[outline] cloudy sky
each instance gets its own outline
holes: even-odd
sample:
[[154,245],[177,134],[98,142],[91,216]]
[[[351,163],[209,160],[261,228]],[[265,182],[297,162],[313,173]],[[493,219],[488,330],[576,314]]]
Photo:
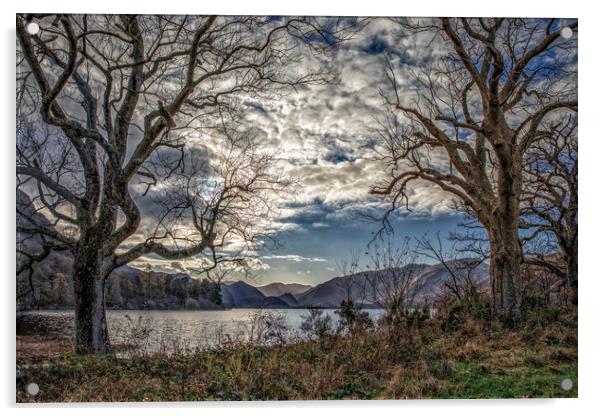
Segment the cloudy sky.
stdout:
[[[429,44],[430,38],[401,38],[390,21],[377,18],[352,40],[339,47],[329,63],[341,79],[335,84],[312,86],[300,89],[277,100],[245,100],[246,122],[256,130],[260,141],[267,148],[277,148],[280,159],[278,169],[299,182],[292,193],[280,201],[278,213],[270,226],[279,246],[259,249],[261,266],[257,271],[256,284],[265,284],[275,281],[317,284],[341,273],[340,265],[353,251],[363,253],[380,224],[367,221],[357,214],[358,210],[372,209],[382,213],[389,205],[368,193],[369,189],[386,173],[375,150],[377,140],[376,123],[383,118],[384,108],[379,91],[389,88],[385,78],[384,65],[386,53],[407,71],[440,53],[434,44]],[[420,236],[440,232],[443,237],[456,228],[461,219],[450,210],[450,198],[434,186],[426,183],[414,186],[410,205],[412,212],[401,210],[392,219],[397,236]],[[142,266],[149,262],[154,268],[166,270],[185,269],[194,264],[194,259],[176,263],[143,256],[134,265]],[[367,258],[363,257],[360,263],[367,264]],[[412,83],[401,81],[410,88]]]

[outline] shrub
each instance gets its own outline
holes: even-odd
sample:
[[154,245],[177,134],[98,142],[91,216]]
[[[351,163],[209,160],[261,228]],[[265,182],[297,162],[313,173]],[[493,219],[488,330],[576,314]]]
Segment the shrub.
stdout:
[[323,339],[332,334],[332,320],[330,315],[324,314],[323,310],[311,307],[310,307],[307,314],[302,315],[303,320],[300,327],[301,331],[307,334],[310,339],[316,338],[319,339]]
[[558,322],[560,315],[560,309],[555,305],[548,304],[543,295],[533,292],[529,292],[523,296],[519,310],[521,320],[525,323],[537,326],[543,326],[547,324]]
[[150,338],[155,331],[154,328],[155,323],[151,317],[143,315],[140,315],[134,318],[127,313],[122,321],[117,321],[113,328],[115,338],[120,345],[132,355],[144,354],[150,342]]
[[492,320],[491,305],[489,297],[479,292],[475,291],[469,292],[467,290],[461,298],[447,299],[442,299],[438,304],[437,313],[441,323],[441,329],[445,331],[456,331],[462,328],[468,320],[486,321],[488,322]]
[[188,309],[195,310],[199,309],[200,306],[198,301],[195,299],[188,297],[185,301],[185,308]]
[[383,323],[385,324],[389,348],[389,358],[395,362],[412,362],[421,353],[423,346],[431,341],[433,334],[428,328],[428,324],[431,315],[429,307],[425,306],[424,307],[415,309],[396,309],[394,314],[391,310],[384,316]]
[[342,300],[340,306],[335,312],[339,317],[338,328],[339,332],[346,333],[352,333],[358,331],[363,331],[373,327],[373,323],[369,316],[368,312],[362,310],[360,306],[350,299]]
[[259,345],[286,344],[286,335],[289,329],[286,323],[286,317],[283,313],[260,309],[250,315],[247,329],[249,342],[253,344]]

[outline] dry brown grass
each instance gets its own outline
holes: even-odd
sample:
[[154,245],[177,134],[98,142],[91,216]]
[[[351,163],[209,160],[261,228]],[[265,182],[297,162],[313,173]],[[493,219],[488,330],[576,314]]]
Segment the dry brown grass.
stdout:
[[74,344],[72,339],[59,338],[46,336],[18,335],[16,338],[16,358],[17,362],[39,362],[60,357],[70,352],[74,352]]
[[[332,336],[321,339],[271,347],[233,344],[220,349],[193,354],[168,356],[156,355],[118,359],[112,356],[94,357],[57,356],[72,348],[72,344],[56,343],[43,357],[39,353],[44,341],[24,338],[18,344],[18,349],[30,344],[38,347],[32,355],[18,354],[18,364],[29,364],[28,368],[22,367],[23,377],[18,386],[17,401],[135,401],[160,400],[254,400],[373,399],[460,397],[527,397],[574,396],[577,391],[563,392],[558,386],[564,376],[576,379],[577,363],[576,325],[570,320],[532,328],[527,324],[519,328],[507,329],[501,325],[469,319],[455,331],[444,331],[436,318],[419,325],[391,331],[384,327],[347,336]],[[23,385],[33,380],[41,386],[40,394],[32,398],[24,392]]]

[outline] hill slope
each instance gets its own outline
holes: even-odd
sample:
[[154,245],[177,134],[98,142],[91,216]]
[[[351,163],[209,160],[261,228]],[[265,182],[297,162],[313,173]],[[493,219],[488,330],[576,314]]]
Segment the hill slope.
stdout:
[[[397,279],[406,278],[410,280],[415,293],[415,298],[418,302],[431,300],[437,296],[443,284],[451,281],[451,276],[443,265],[410,264],[402,268],[379,271],[369,271],[346,276],[335,277],[314,287],[302,284],[273,283],[256,288],[243,281],[223,283],[219,287],[223,301],[220,306],[215,285],[206,280],[194,279],[183,273],[174,274],[151,271],[144,271],[128,266],[121,267],[113,271],[107,282],[107,307],[123,309],[186,309],[249,308],[295,308],[312,306],[336,309],[344,299],[349,297],[358,303],[368,307],[377,306],[380,294]],[[74,304],[73,295],[73,283],[71,275],[73,257],[70,252],[52,252],[42,261],[35,263],[30,281],[26,272],[17,275],[17,306],[19,310],[37,308],[72,308]],[[28,196],[17,190],[17,225],[26,228],[36,224],[51,226],[47,219],[35,210]],[[16,241],[18,249],[31,254],[39,253],[42,249],[42,241],[38,236],[19,233]],[[487,264],[483,264],[473,272],[476,285],[485,286],[488,282]],[[18,254],[17,263],[23,259],[23,254]]]
[[267,285],[256,287],[263,295],[268,296],[273,296],[278,297],[288,293],[296,297],[297,297],[312,288],[312,286],[303,284],[293,283],[288,284],[276,282],[277,283],[271,283]]
[[220,287],[221,288],[222,300],[224,306],[230,308],[238,307],[241,308],[286,308],[291,306],[286,301],[274,296],[265,296],[259,289],[248,284],[242,281],[237,281],[232,283],[222,283]]
[[[329,308],[338,307],[341,301],[349,297],[358,303],[368,306],[377,306],[387,288],[395,287],[399,282],[407,280],[413,289],[416,302],[431,301],[438,295],[444,282],[452,282],[452,277],[443,264],[432,265],[420,264],[410,264],[402,268],[377,271],[368,271],[340,277],[336,277],[309,290],[297,298],[298,304],[303,305]],[[484,286],[488,281],[488,269],[486,264],[481,264],[473,273],[473,279],[478,286]]]

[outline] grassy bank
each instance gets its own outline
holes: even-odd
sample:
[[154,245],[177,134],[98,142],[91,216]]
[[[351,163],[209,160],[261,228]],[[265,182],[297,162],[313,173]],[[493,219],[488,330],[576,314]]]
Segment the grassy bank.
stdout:
[[[345,336],[328,335],[319,339],[269,347],[253,345],[225,345],[219,349],[183,356],[163,356],[157,355],[120,359],[110,356],[77,357],[70,353],[33,364],[25,356],[17,363],[22,377],[17,382],[17,402],[139,401],[354,399],[577,397],[577,337],[576,318],[563,316],[553,322],[543,324],[529,322],[511,330],[498,323],[491,323],[470,319],[450,330],[437,319],[426,320],[416,327],[407,327],[403,337],[385,329],[360,330]],[[38,383],[41,391],[35,396],[28,395],[23,387],[30,382]],[[572,379],[573,387],[569,392],[560,388],[561,380]]]

